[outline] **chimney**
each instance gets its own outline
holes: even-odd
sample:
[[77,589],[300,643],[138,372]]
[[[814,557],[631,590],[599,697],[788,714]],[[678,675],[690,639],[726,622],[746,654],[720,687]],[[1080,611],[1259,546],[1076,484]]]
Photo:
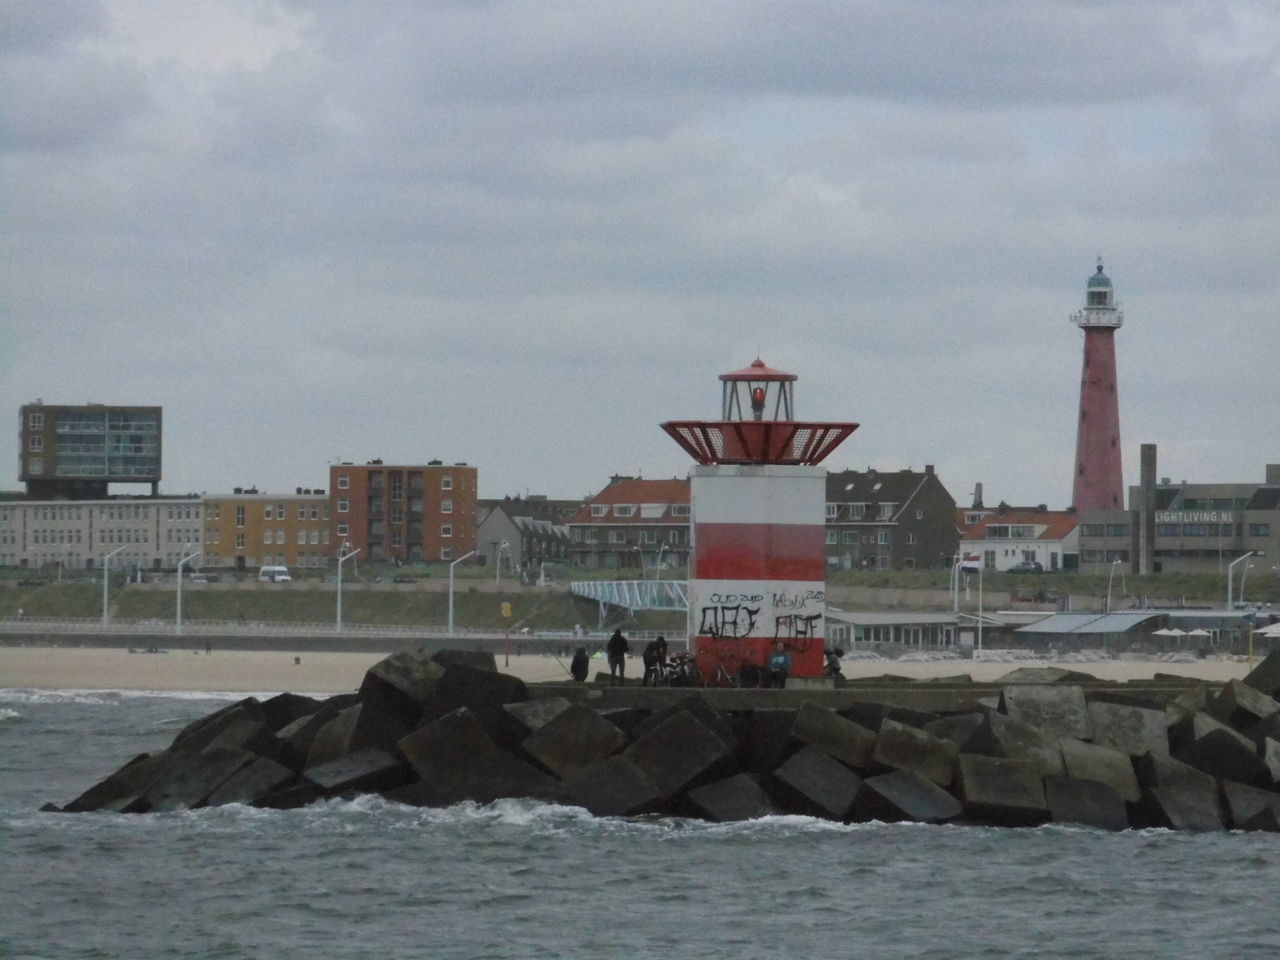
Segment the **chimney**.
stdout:
[[1280,486],[1280,464],[1267,464],[1265,470],[1265,484],[1268,486]]
[[973,503],[972,505],[974,509],[981,509],[984,507],[983,502],[983,486],[981,482],[975,484],[973,496]]
[[1140,481],[1137,504],[1131,504],[1134,535],[1136,542],[1132,555],[1135,559],[1134,572],[1144,576],[1155,572],[1154,554],[1157,463],[1157,444],[1142,444],[1140,448]]

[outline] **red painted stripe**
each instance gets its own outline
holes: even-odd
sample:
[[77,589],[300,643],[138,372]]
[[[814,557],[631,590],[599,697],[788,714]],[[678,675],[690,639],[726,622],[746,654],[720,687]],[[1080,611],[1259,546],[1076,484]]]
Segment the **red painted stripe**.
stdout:
[[825,543],[825,527],[820,524],[792,525],[768,524],[710,524],[698,523],[695,530],[694,576],[698,579],[824,581],[826,576]]

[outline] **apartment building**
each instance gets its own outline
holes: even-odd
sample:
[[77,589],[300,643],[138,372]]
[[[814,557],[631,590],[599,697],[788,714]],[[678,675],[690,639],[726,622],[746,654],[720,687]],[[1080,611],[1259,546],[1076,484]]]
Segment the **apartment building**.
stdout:
[[391,465],[377,459],[361,464],[342,462],[330,465],[330,502],[334,519],[334,550],[345,544],[361,551],[361,557],[374,561],[425,562],[452,561],[476,550],[476,511],[478,468],[462,463],[448,465],[437,459],[422,465]]
[[874,470],[832,472],[827,475],[826,550],[828,567],[843,569],[904,569],[949,566],[960,538],[955,525],[955,501],[938,478],[932,465],[926,465],[923,472],[905,470],[884,472]]
[[333,553],[332,508],[325,490],[298,487],[293,494],[269,494],[253,488],[236,488],[231,494],[206,496],[203,500],[204,510],[204,566],[251,570],[264,565],[280,565],[302,568],[326,567]]
[[627,570],[639,574],[663,564],[675,567],[687,566],[690,550],[690,485],[688,479],[650,480],[627,476],[613,476],[607,486],[589,500],[568,523],[570,536],[568,552],[571,565],[591,568]]
[[109,483],[150,483],[152,496],[156,495],[161,472],[162,408],[157,406],[75,405],[52,405],[38,401],[20,407],[20,441],[19,478],[26,486],[26,494],[33,499],[107,499]]
[[106,555],[116,552],[111,561],[112,569],[172,570],[182,558],[201,549],[204,504],[196,498],[113,498],[104,500],[47,501],[15,500],[0,502],[0,566],[40,569],[91,569],[101,565]]

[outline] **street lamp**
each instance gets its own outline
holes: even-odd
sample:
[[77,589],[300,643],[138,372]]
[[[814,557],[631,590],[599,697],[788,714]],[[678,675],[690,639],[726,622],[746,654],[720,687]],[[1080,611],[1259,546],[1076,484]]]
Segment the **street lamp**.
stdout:
[[660,578],[660,570],[662,561],[662,557],[667,545],[666,541],[663,541],[660,546],[655,564],[655,575],[654,579],[657,580]]
[[182,599],[183,577],[183,568],[187,562],[201,556],[202,551],[197,551],[179,560],[177,567],[177,581],[175,627],[175,633],[180,636],[182,632]]
[[453,637],[454,625],[454,569],[457,564],[472,556],[476,552],[472,550],[450,563],[449,572],[448,615],[448,632],[450,637]]
[[1228,574],[1226,600],[1226,606],[1227,610],[1233,609],[1232,602],[1232,588],[1234,568],[1236,565],[1248,559],[1254,555],[1254,551],[1249,551],[1230,563],[1227,568]]
[[1118,558],[1111,562],[1111,566],[1109,574],[1105,610],[1106,614],[1111,612],[1111,600],[1112,584],[1116,567],[1124,561]]
[[1254,568],[1254,564],[1251,562],[1246,564],[1242,572],[1241,582],[1238,599],[1242,605],[1244,601],[1245,583],[1248,571]]
[[127,548],[128,543],[107,554],[103,559],[103,591],[102,614],[101,623],[105,626],[109,623],[108,604],[109,568],[111,558]]
[[495,552],[495,586],[500,586],[500,578],[502,551],[505,550],[510,554],[510,545],[509,541],[503,540],[498,546]]
[[342,630],[342,572],[344,562],[359,553],[362,548],[351,549],[350,543],[346,540],[340,549],[338,560],[338,567],[336,613],[336,632],[340,634]]

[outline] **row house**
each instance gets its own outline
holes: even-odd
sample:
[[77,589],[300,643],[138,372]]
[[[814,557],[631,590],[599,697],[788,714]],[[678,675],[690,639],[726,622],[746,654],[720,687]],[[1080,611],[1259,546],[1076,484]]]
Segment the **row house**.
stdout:
[[262,494],[255,488],[236,488],[232,494],[204,497],[204,554],[202,565],[212,567],[233,567],[238,570],[253,569],[263,565],[278,565],[309,568],[326,566],[333,551],[331,505],[324,489],[296,488],[294,494]]
[[115,498],[99,500],[53,501],[0,501],[0,566],[39,569],[91,569],[100,566],[104,557],[115,552],[111,561],[112,569],[147,570],[173,569],[180,559],[201,550],[204,508],[199,498]]
[[687,567],[690,550],[690,485],[688,479],[652,480],[626,476],[614,476],[606,487],[588,500],[569,522],[568,554],[572,565],[586,568],[629,570],[637,574],[659,566]]
[[1044,504],[1030,508],[1015,508],[1003,504],[964,527],[962,548],[966,554],[980,556],[984,570],[1007,571],[1020,564],[1037,564],[1044,573],[1076,569],[1079,550],[1078,516],[1072,511],[1050,511]]
[[476,551],[477,468],[463,463],[448,465],[437,459],[422,465],[390,465],[377,458],[362,465],[346,462],[330,464],[330,500],[333,512],[335,545],[361,551],[361,557],[376,562],[422,562],[451,561]]
[[960,539],[955,524],[955,501],[938,478],[932,465],[926,465],[923,473],[907,469],[885,473],[874,470],[830,472],[827,478],[826,526],[826,556],[829,569],[911,569],[949,566]]
[[506,497],[501,500],[481,500],[477,508],[476,554],[489,564],[500,562],[508,569],[523,570],[531,563],[537,565],[547,562],[566,563],[569,557],[569,521],[583,508],[584,500],[553,500],[541,495],[522,497]]

